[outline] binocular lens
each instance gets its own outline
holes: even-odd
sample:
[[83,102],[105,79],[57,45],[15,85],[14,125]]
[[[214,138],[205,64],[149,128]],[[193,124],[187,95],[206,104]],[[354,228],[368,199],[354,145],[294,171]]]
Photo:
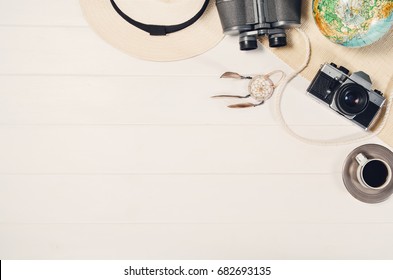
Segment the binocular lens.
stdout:
[[240,50],[245,51],[257,49],[258,45],[257,44],[257,37],[255,36],[243,36],[245,37],[240,37],[240,41],[239,42],[240,46]]
[[269,36],[269,46],[273,48],[286,46],[287,44],[286,35],[284,34],[274,34]]

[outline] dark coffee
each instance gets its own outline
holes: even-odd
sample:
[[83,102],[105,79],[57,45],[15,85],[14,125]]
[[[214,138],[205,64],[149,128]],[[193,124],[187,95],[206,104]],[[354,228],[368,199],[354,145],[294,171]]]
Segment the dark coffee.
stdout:
[[364,181],[366,184],[373,188],[377,188],[382,186],[386,183],[387,179],[388,181],[389,171],[386,165],[382,161],[378,160],[372,160],[367,163],[364,167],[362,173]]

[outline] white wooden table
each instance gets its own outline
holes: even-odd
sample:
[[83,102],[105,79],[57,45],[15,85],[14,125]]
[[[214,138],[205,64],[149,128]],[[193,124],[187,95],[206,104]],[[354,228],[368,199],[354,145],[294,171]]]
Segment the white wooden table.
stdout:
[[[81,14],[77,0],[0,0],[0,259],[153,259],[256,259],[328,259],[393,258],[393,199],[377,205],[368,205],[355,200],[346,190],[341,179],[341,169],[346,155],[362,143],[333,147],[310,146],[291,138],[278,126],[274,116],[274,101],[253,109],[236,110],[225,108],[229,101],[209,99],[211,95],[227,92],[245,93],[245,84],[239,81],[219,80],[219,76],[225,71],[234,71],[246,74],[263,73],[277,69],[292,71],[266,49],[245,53],[238,50],[237,38],[226,38],[214,49],[196,58],[172,63],[158,63],[142,61],[121,53],[104,42],[88,27]],[[298,77],[288,88],[284,98],[283,110],[292,127],[303,135],[326,139],[359,132],[358,128],[305,95],[308,82]],[[366,143],[382,143],[377,138]]]

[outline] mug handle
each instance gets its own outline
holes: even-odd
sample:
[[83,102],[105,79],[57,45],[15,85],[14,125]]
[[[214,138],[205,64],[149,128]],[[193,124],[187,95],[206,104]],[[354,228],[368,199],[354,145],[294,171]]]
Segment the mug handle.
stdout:
[[355,158],[358,163],[360,166],[364,166],[367,163],[368,159],[364,154],[360,153],[355,157]]

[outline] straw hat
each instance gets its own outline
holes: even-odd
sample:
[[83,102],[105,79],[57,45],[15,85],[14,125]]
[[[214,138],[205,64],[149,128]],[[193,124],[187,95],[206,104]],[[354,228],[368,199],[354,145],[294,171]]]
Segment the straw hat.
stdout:
[[[91,0],[79,0],[86,19],[92,28],[106,41],[113,46],[127,53],[142,59],[156,61],[174,61],[189,58],[200,54],[212,48],[223,38],[223,34],[218,14],[213,0]],[[191,18],[196,22],[178,31],[158,35],[164,28],[153,28],[150,32],[156,35],[150,35],[148,31],[143,30],[126,21],[130,19],[146,25],[173,26],[188,22]]]

